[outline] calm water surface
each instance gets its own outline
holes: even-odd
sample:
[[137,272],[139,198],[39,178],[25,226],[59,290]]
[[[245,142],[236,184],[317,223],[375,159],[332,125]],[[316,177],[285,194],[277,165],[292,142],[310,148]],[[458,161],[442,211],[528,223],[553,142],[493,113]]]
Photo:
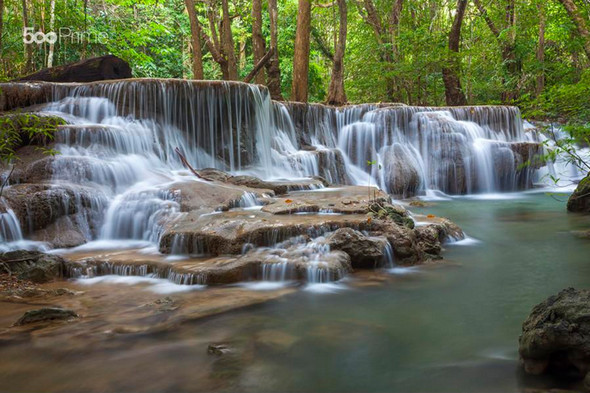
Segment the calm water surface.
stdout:
[[[565,213],[565,196],[554,197],[539,193],[517,195],[512,199],[488,200],[465,198],[436,202],[435,206],[411,209],[417,213],[433,214],[450,218],[462,227],[469,236],[477,240],[469,245],[448,245],[444,263],[388,274],[385,281],[368,286],[353,285],[361,278],[350,278],[349,282],[324,293],[303,290],[263,305],[185,325],[172,332],[120,341],[96,350],[59,350],[46,340],[43,346],[27,343],[0,350],[2,362],[12,361],[14,368],[3,368],[3,390],[28,391],[38,387],[31,379],[42,380],[47,391],[74,391],[83,387],[95,391],[274,391],[453,392],[515,392],[534,387],[568,387],[559,381],[532,379],[524,377],[517,366],[518,337],[522,323],[534,305],[565,287],[590,288],[590,241],[574,237],[570,231],[590,228],[590,217]],[[234,351],[222,356],[206,355],[208,342],[227,342]]]

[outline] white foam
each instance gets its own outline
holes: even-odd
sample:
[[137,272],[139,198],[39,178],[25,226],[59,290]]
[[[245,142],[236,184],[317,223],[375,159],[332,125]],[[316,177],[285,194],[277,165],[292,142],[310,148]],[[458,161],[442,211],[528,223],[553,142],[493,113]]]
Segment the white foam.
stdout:
[[420,272],[418,267],[394,267],[386,270],[388,273],[396,275],[404,275],[415,274]]
[[456,241],[451,240],[445,244],[447,244],[447,245],[468,246],[474,245],[483,243],[479,240],[468,236],[465,236],[465,238],[460,240],[454,240]]
[[153,278],[154,277],[132,276],[105,275],[89,278],[83,278],[74,280],[76,283],[84,285],[107,284],[132,285],[143,285],[147,284],[146,289],[152,292],[160,294],[167,294],[199,290],[207,287],[203,285],[182,285],[173,283],[165,279]]
[[56,249],[49,252],[62,254],[73,253],[83,251],[112,251],[130,249],[144,249],[145,253],[153,253],[154,249],[154,244],[148,241],[136,240],[96,240],[84,244],[77,247],[65,249]]
[[342,291],[349,288],[343,284],[339,283],[330,282],[328,283],[310,283],[304,286],[303,290],[310,292],[319,293],[334,293]]
[[294,285],[294,283],[290,281],[258,281],[254,282],[246,282],[237,284],[237,286],[250,290],[259,291],[269,291],[276,290],[288,287]]
[[49,250],[47,243],[37,241],[23,240],[17,240],[9,242],[0,244],[0,252],[6,252],[18,250],[41,251],[45,252]]

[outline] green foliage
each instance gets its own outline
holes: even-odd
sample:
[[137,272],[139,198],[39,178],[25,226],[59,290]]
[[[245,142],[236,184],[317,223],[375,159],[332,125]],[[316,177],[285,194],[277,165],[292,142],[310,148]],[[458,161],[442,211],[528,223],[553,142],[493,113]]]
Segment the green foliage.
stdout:
[[[578,126],[590,122],[588,64],[577,28],[559,1],[525,0],[516,2],[516,27],[506,26],[506,0],[484,2],[490,18],[501,32],[496,38],[473,3],[469,2],[462,28],[462,37],[459,55],[448,51],[448,35],[454,18],[456,2],[443,0],[405,0],[399,25],[391,26],[393,0],[372,0],[384,32],[380,38],[368,22],[362,1],[348,1],[348,36],[344,64],[346,92],[350,103],[395,101],[418,105],[443,105],[446,101],[441,69],[451,61],[459,63],[462,87],[470,104],[501,104],[502,93],[508,88],[518,92],[516,102],[527,116],[573,122]],[[128,61],[137,77],[192,78],[190,27],[183,0],[56,0],[55,29],[69,28],[72,32],[105,38],[97,41],[62,39],[55,46],[55,64],[64,64],[88,57],[112,53]],[[309,81],[310,101],[320,102],[326,99],[332,65],[331,58],[339,26],[337,6],[324,7],[331,2],[311,0],[313,5]],[[22,0],[5,0],[0,69],[0,81],[15,78],[30,71],[25,68],[25,50],[22,39]],[[283,96],[290,97],[294,45],[298,0],[278,0],[278,45]],[[253,67],[251,2],[247,0],[229,0],[232,30],[239,67],[239,75],[243,78]],[[50,0],[28,0],[30,26],[36,31],[49,32]],[[220,0],[196,2],[198,17],[205,33],[212,37],[209,13],[220,15]],[[202,39],[204,75],[208,79],[221,79],[220,69]],[[33,45],[33,70],[46,66],[49,44]],[[540,6],[546,17],[544,62],[537,59]],[[263,0],[263,34],[270,45],[268,6]],[[514,60],[503,60],[501,47],[513,39]],[[590,2],[577,1],[583,19],[589,20]],[[539,75],[544,75],[545,87],[540,95],[536,91],[536,82]],[[508,72],[511,65],[516,66],[517,72]]]
[[65,124],[64,120],[58,117],[38,116],[34,114],[24,113],[12,113],[0,117],[0,163],[7,165],[18,159],[16,149],[25,144],[33,144],[38,146],[44,153],[52,155],[56,154],[55,150],[45,148],[44,145],[53,140],[55,133],[60,125]]

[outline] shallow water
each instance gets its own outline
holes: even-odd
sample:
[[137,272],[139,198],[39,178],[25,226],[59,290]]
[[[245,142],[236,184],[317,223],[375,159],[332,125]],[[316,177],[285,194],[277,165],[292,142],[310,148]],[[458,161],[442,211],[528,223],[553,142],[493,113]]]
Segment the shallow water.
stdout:
[[[564,382],[526,377],[518,368],[517,351],[521,324],[535,304],[566,287],[590,288],[590,241],[577,238],[570,231],[590,228],[590,217],[565,213],[566,196],[552,196],[541,193],[524,193],[505,199],[455,198],[422,208],[411,207],[415,213],[443,215],[458,223],[473,241],[446,246],[445,263],[408,269],[396,268],[385,274],[363,273],[328,287],[303,288],[295,293],[261,305],[191,323],[157,335],[119,337],[111,343],[88,347],[60,348],[59,340],[39,339],[0,348],[0,358],[11,365],[1,367],[1,391],[30,391],[43,386],[45,391],[74,391],[82,389],[93,391],[286,391],[503,392],[522,391],[526,388],[571,387]],[[233,352],[221,356],[207,355],[207,345],[212,342],[227,342]],[[42,385],[31,382],[33,374]]]

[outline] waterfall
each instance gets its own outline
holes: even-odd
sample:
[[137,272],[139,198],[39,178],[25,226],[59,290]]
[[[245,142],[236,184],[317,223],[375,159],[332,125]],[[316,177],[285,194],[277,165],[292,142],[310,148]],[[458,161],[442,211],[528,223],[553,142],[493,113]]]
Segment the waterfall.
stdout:
[[[59,152],[40,173],[48,173],[50,183],[68,188],[67,197],[77,202],[67,204],[70,214],[81,212],[76,219],[85,230],[84,237],[88,240],[132,239],[157,242],[164,222],[180,212],[180,207],[168,190],[174,182],[188,178],[175,149],[179,149],[194,168],[216,168],[236,174],[254,175],[266,179],[287,179],[321,176],[333,184],[377,185],[395,196],[408,197],[436,190],[451,194],[505,191],[513,191],[529,187],[533,169],[519,169],[524,159],[519,152],[531,142],[525,133],[519,111],[513,107],[482,107],[446,108],[411,107],[400,105],[359,105],[337,108],[322,105],[273,102],[267,90],[258,86],[236,82],[137,79],[83,84],[52,84],[43,86],[51,91],[49,102],[39,106],[39,110],[61,116],[69,122],[57,133],[55,149]],[[0,238],[3,242],[22,237],[14,213],[4,208],[0,223]],[[238,203],[238,207],[255,209],[260,204],[255,195],[246,193]],[[325,281],[319,259],[308,271],[312,281]],[[187,240],[178,238],[172,248],[182,250]]]

